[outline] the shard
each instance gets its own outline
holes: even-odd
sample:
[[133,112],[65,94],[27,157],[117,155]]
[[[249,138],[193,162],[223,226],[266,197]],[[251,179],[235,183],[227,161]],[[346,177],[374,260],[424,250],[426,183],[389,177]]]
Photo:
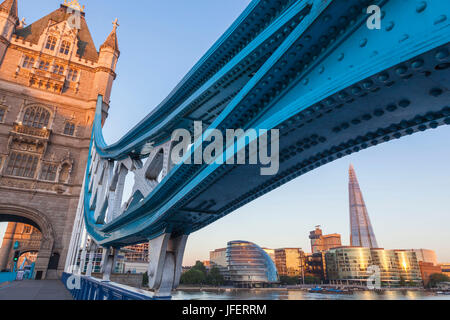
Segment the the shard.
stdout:
[[378,248],[377,242],[362,194],[355,172],[353,165],[351,165],[349,172],[349,193],[350,215],[350,224],[351,232],[350,241],[351,245],[357,247]]

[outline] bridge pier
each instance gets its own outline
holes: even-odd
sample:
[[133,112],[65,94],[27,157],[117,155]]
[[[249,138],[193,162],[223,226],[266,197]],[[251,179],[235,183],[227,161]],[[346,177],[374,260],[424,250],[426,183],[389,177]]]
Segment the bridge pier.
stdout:
[[175,289],[179,284],[181,275],[183,258],[188,235],[185,235],[174,237],[169,233],[165,233],[154,239],[150,240],[150,252],[148,273],[149,281],[149,288],[154,291],[156,297],[170,297],[173,289]]
[[113,270],[115,259],[116,261],[118,251],[113,248],[107,248],[106,251],[105,259],[103,269],[103,277],[102,281],[104,282],[108,282],[110,281],[110,277]]

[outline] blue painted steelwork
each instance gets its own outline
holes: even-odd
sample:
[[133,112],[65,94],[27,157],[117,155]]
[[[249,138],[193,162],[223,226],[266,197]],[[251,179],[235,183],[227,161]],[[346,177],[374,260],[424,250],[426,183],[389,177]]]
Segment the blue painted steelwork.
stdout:
[[69,280],[70,282],[73,275],[67,273],[63,273],[61,280],[74,299],[75,300],[95,300],[99,301],[108,300],[157,300],[149,293],[145,293],[144,291],[122,286],[108,282],[103,282],[95,278],[80,276],[79,287],[74,289],[68,286]]
[[[356,0],[340,1],[269,1],[252,1],[249,7],[225,34],[195,66],[162,104],[114,145],[107,146],[102,135],[102,97],[99,97],[84,190],[84,212],[86,228],[91,236],[102,246],[120,247],[153,239],[166,232],[176,236],[195,232],[300,175],[340,158],[378,144],[450,123],[449,67],[450,5],[448,1],[413,1],[393,0],[363,1]],[[170,141],[172,131],[179,128],[193,129],[193,120],[206,122],[210,128],[224,131],[228,128],[280,129],[280,171],[275,177],[259,175],[261,165],[175,165],[149,195],[135,194],[136,199],[118,216],[111,221],[103,221],[104,215],[97,217],[91,204],[96,196],[91,189],[95,171],[90,171],[93,149],[101,159],[111,162],[127,159],[138,161],[147,157],[154,148]],[[370,30],[366,25],[366,8],[374,3],[382,7],[382,30]],[[203,146],[197,140],[190,155]]]
[[0,275],[0,284],[4,283],[9,282],[15,281],[17,276],[17,272],[1,272]]

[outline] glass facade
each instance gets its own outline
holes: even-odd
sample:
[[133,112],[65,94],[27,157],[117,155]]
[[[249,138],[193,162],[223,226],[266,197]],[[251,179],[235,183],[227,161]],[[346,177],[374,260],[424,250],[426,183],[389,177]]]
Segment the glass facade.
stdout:
[[371,251],[373,262],[373,264],[379,266],[381,274],[380,275],[382,284],[386,286],[394,286],[399,284],[400,280],[400,274],[399,274],[397,257],[394,250],[373,249]]
[[302,273],[302,268],[304,268],[304,254],[302,250],[298,248],[286,248],[282,249],[275,249],[275,259],[277,270],[280,276],[298,277],[302,276],[303,272]]
[[351,234],[351,238],[350,240],[351,246],[357,247],[378,248],[378,245],[366,207],[353,166],[351,166],[349,172],[349,192],[350,214]]
[[245,285],[254,286],[263,284],[274,283],[279,281],[278,275],[275,264],[266,252],[256,244],[244,241],[233,241],[228,243],[227,250],[227,261],[230,281],[237,285]]
[[361,247],[357,248],[351,247],[343,248],[332,249],[324,255],[326,256],[327,273],[330,280],[339,280],[353,282],[362,282],[366,281],[368,277],[367,270],[368,267],[373,264],[370,249]]
[[415,252],[411,251],[401,250],[395,250],[395,252],[399,266],[399,272],[401,280],[405,282],[422,283],[422,281],[419,263]]
[[382,286],[403,286],[408,284],[421,285],[422,281],[419,264],[414,252],[405,250],[387,250],[375,248],[374,249],[359,247],[343,247],[332,249],[325,254],[328,277],[332,281],[339,281],[364,284],[374,272],[367,271],[370,266],[378,266],[380,269],[380,278]]

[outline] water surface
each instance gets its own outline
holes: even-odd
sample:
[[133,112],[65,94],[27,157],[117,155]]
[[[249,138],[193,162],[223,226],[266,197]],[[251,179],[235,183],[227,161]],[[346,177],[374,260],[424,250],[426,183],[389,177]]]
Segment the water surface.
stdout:
[[386,291],[379,293],[366,291],[362,292],[356,292],[350,295],[344,294],[327,294],[311,293],[303,291],[289,290],[281,291],[259,290],[243,290],[227,292],[190,292],[181,290],[173,295],[173,300],[450,300],[450,295],[438,295],[433,293],[417,291]]

